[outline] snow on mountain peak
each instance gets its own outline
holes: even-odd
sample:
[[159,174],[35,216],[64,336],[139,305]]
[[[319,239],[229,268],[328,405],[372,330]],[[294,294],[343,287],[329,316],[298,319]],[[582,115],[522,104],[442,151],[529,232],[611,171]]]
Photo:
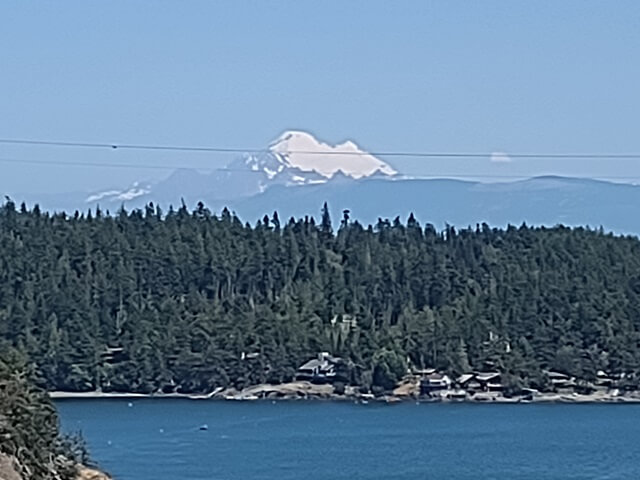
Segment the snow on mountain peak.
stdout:
[[269,150],[278,156],[287,166],[308,172],[315,172],[326,178],[330,178],[340,170],[346,175],[356,179],[372,175],[377,172],[387,175],[393,175],[397,173],[390,165],[360,149],[353,141],[347,141],[341,144],[333,145],[317,140],[314,136],[305,131],[286,131],[269,146]]
[[181,169],[174,172],[166,179],[153,185],[136,183],[124,189],[114,189],[91,194],[84,200],[88,203],[120,204],[133,201],[140,203],[149,199],[165,196],[174,199],[192,196],[200,198],[206,197],[226,200],[251,196],[277,185],[284,186],[316,185],[332,181],[337,182],[365,178],[382,178],[398,174],[390,165],[361,149],[352,141],[334,145],[320,141],[308,132],[291,130],[285,132],[273,142],[265,150],[255,151],[236,158],[224,168],[207,174],[191,169]]

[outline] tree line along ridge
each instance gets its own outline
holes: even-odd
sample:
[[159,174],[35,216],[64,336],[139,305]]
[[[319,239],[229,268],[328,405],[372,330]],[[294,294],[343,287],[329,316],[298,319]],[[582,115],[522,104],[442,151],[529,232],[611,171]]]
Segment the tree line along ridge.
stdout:
[[0,349],[15,349],[36,365],[40,384],[49,390],[137,392],[208,392],[219,387],[241,388],[264,382],[280,383],[294,378],[297,366],[323,350],[343,359],[342,381],[366,389],[390,390],[409,368],[433,367],[456,376],[470,370],[501,370],[506,388],[513,390],[526,387],[544,389],[548,381],[543,372],[551,368],[589,381],[600,371],[623,374],[636,389],[640,376],[640,240],[583,228],[510,226],[503,230],[483,225],[459,230],[449,226],[440,231],[428,224],[422,227],[411,214],[407,221],[381,219],[373,226],[364,226],[345,215],[334,231],[326,204],[318,223],[311,217],[281,221],[275,213],[250,226],[225,209],[217,216],[200,203],[192,212],[184,206],[164,212],[152,203],[144,209],[107,214],[99,210],[82,214],[48,213],[7,200],[0,209]]

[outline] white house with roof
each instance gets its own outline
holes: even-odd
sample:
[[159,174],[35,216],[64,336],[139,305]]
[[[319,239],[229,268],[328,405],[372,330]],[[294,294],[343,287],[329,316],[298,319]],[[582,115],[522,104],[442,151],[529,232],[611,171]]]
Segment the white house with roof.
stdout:
[[432,373],[425,376],[420,380],[420,394],[428,394],[439,391],[445,390],[449,390],[452,384],[451,380],[449,376],[445,374],[436,373]]
[[296,375],[296,380],[305,381],[310,381],[320,383],[331,382],[336,376],[336,366],[340,359],[332,356],[327,352],[320,352],[317,357],[308,361],[298,368]]
[[474,373],[469,373],[461,375],[456,381],[457,385],[461,388],[469,392],[499,392],[503,390],[503,386],[501,380],[502,375],[498,372],[476,372]]

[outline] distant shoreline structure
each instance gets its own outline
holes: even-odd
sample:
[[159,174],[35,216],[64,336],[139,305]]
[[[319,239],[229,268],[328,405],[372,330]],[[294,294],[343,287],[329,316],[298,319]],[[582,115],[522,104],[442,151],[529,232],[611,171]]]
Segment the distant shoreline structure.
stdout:
[[[507,397],[496,395],[479,395],[463,399],[447,399],[438,397],[398,395],[391,394],[378,396],[367,394],[336,394],[328,391],[316,391],[312,389],[317,386],[301,382],[277,385],[258,385],[240,392],[231,393],[224,391],[203,394],[161,393],[149,394],[126,392],[99,392],[95,391],[83,392],[53,391],[48,393],[52,400],[123,400],[148,399],[159,400],[170,399],[223,401],[258,402],[270,401],[287,402],[298,402],[325,401],[341,403],[348,402],[360,404],[369,404],[429,403],[446,404],[456,403],[465,404],[596,404],[600,403],[613,404],[640,404],[640,392],[633,392],[629,395],[616,395],[611,393],[573,394],[541,393],[531,398],[515,397]],[[276,397],[266,395],[262,396],[256,395],[268,389],[273,392],[280,391],[282,396]]]

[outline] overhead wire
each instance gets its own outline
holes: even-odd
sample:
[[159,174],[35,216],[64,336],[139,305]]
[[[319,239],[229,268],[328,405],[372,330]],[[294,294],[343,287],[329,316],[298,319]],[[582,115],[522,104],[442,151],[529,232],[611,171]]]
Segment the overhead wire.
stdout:
[[[352,152],[336,151],[322,152],[316,151],[292,150],[279,153],[314,155],[326,156],[331,155],[369,156],[443,158],[490,158],[494,156],[525,159],[640,159],[640,153],[533,153],[527,152],[521,153],[495,152],[425,152],[391,151]],[[147,150],[197,152],[224,153],[269,153],[270,149],[240,148],[234,148],[211,146],[192,146],[139,144],[95,142],[51,141],[47,140],[0,138],[0,144],[28,145],[33,146],[49,146],[79,148],[95,148],[117,150]]]
[[[512,159],[640,159],[640,153],[516,153],[494,152],[485,153],[471,152],[416,152],[396,151],[362,152],[327,152],[292,150],[277,153],[294,154],[317,155],[323,156],[336,155],[438,158],[491,158],[497,156]],[[234,148],[203,146],[153,145],[145,144],[123,144],[103,142],[80,142],[6,138],[0,138],[0,144],[7,144],[31,146],[45,146],[79,148],[106,149],[172,151],[249,154],[272,152],[268,149]],[[215,172],[239,172],[260,174],[261,170],[256,170],[228,167],[216,167],[179,164],[151,164],[145,163],[93,161],[50,160],[26,158],[0,158],[0,163],[29,164],[51,166],[95,167],[137,169],[172,170],[187,168]],[[436,179],[441,178],[464,179],[482,178],[489,179],[521,179],[530,178],[532,174],[507,174],[503,173],[487,174],[434,173],[417,175],[398,175],[398,178],[409,179]],[[640,175],[595,175],[588,177],[572,177],[575,178],[590,178],[632,180],[640,179]],[[538,174],[537,176],[560,175],[554,174]]]

